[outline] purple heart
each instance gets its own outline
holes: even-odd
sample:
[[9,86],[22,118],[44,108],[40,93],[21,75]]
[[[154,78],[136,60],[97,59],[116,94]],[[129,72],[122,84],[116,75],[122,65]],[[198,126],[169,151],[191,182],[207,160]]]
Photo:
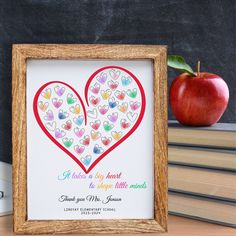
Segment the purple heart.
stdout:
[[58,138],[62,138],[65,134],[65,132],[63,131],[58,130],[60,129],[56,129],[55,132],[55,137]]
[[116,112],[117,113],[112,113],[112,115],[108,115],[108,119],[112,122],[115,123],[117,121],[118,117],[118,113]]
[[56,92],[58,96],[62,96],[64,94],[65,90],[65,88],[63,87],[60,88],[58,85],[55,89],[55,93]]
[[54,120],[54,116],[52,111],[50,110],[48,111],[47,111],[46,115],[44,117],[45,120],[49,121],[53,121]]
[[102,84],[104,84],[106,82],[107,78],[107,74],[105,73],[103,73],[99,76],[97,76],[97,80]]

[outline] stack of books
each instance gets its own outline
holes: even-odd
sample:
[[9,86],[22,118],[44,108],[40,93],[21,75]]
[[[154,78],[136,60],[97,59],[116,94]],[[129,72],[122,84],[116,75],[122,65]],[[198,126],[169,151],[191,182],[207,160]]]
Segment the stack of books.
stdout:
[[175,121],[169,121],[169,130],[168,128],[169,144],[168,150],[169,156],[169,162],[168,166],[169,172],[169,213],[171,214],[194,218],[235,227],[236,225],[236,136],[236,124],[227,124],[219,123],[209,127],[186,127],[181,125]]

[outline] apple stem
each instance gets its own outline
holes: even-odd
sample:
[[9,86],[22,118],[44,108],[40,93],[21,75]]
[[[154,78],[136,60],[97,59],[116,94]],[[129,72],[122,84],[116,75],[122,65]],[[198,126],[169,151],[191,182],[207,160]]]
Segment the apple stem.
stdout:
[[197,76],[200,77],[200,61],[198,61],[197,68]]

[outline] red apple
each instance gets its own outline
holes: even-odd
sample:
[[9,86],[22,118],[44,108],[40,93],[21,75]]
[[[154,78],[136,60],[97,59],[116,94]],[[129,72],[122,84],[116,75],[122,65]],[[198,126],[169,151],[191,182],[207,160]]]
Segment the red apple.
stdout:
[[172,83],[170,90],[170,102],[171,108],[176,118],[180,123],[184,125],[195,126],[208,126],[213,124],[217,122],[221,117],[226,109],[228,103],[229,95],[229,90],[227,85],[223,79],[218,75],[206,72],[200,72],[196,77],[192,76],[187,73],[184,73],[176,77]]

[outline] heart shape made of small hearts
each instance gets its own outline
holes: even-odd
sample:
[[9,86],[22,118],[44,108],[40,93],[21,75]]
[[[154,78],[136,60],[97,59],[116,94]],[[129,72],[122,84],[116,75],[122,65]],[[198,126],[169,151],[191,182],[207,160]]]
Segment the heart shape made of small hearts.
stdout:
[[[73,87],[66,83],[61,81],[51,81],[41,86],[36,93],[34,98],[33,105],[34,114],[38,124],[49,139],[55,144],[79,165],[86,174],[90,172],[104,157],[128,138],[137,129],[141,122],[145,112],[146,102],[145,93],[141,83],[135,75],[126,69],[118,66],[106,66],[93,73],[87,80],[84,91],[84,101]],[[111,84],[116,85],[111,88]]]

